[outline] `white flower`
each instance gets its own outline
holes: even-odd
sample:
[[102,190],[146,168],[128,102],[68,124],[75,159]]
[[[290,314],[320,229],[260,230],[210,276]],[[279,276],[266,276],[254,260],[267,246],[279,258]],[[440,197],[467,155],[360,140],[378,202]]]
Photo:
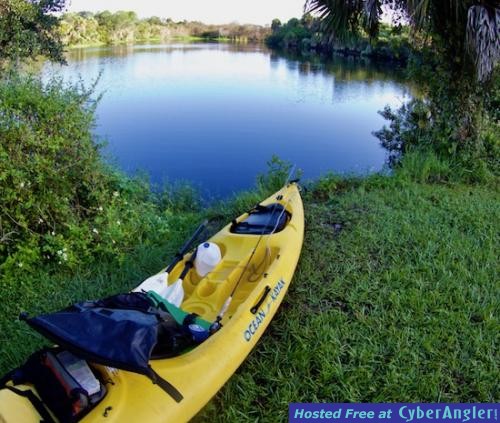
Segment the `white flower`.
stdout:
[[116,197],[120,196],[119,195],[119,193],[120,192],[117,191],[113,192],[113,196]]
[[99,231],[95,228],[93,228],[92,231],[93,233],[98,234],[99,234]]
[[116,244],[115,240],[112,240],[112,244]]
[[98,209],[101,213],[103,211],[103,207],[101,206],[100,205]]
[[24,188],[25,184],[24,182],[21,182],[19,185],[21,189]]
[[55,236],[56,232],[55,234],[55,231],[52,231],[51,234],[53,236]]
[[117,225],[121,225],[121,221],[119,220],[115,223],[117,223]]
[[23,267],[23,263],[21,262],[19,262],[18,265],[21,269]]
[[43,219],[41,218],[39,218],[38,221],[39,224],[43,223]]
[[62,250],[58,250],[57,252],[57,256],[58,254],[59,256],[63,254],[63,251]]

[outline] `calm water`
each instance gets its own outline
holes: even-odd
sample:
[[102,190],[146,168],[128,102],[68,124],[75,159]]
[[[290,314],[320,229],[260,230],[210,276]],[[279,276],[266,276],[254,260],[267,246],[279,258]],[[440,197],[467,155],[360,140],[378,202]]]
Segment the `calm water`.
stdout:
[[314,178],[329,171],[364,173],[381,169],[387,156],[371,132],[381,127],[385,121],[376,113],[386,105],[398,106],[409,93],[391,67],[383,68],[339,58],[326,64],[294,60],[277,55],[262,47],[221,44],[170,44],[166,45],[126,46],[72,50],[68,58],[68,65],[62,68],[47,66],[45,73],[58,72],[68,79],[75,80],[81,78],[89,84],[102,74],[96,90],[105,94],[98,108],[97,134],[108,143],[106,150],[108,157],[126,172],[147,171],[154,183],[183,180],[189,181],[211,196],[227,195],[235,191],[253,186],[256,174],[266,169],[266,162],[275,154],[294,163],[303,170],[305,179]]

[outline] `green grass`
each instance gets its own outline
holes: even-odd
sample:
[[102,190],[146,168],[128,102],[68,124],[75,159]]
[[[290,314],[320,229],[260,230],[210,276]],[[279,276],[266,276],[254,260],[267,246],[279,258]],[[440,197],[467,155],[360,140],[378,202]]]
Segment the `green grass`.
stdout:
[[301,259],[292,285],[280,311],[259,343],[235,375],[198,416],[197,421],[287,421],[287,403],[292,402],[413,402],[500,401],[498,357],[500,297],[498,267],[498,223],[500,219],[500,199],[496,189],[456,185],[449,186],[401,183],[396,179],[375,177],[367,181],[347,181],[336,178],[325,179],[305,197],[306,233]]
[[[498,360],[500,295],[498,268],[500,205],[498,189],[494,186],[469,186],[457,184],[429,184],[412,182],[406,177],[374,176],[364,180],[326,177],[310,187],[305,195],[306,231],[302,255],[293,282],[281,308],[268,329],[248,358],[226,385],[194,420],[201,422],[287,421],[288,402],[331,402],[500,401]],[[33,313],[58,309],[77,300],[98,297],[128,289],[161,266],[195,224],[197,215],[172,225],[172,237],[154,249],[137,248],[122,264],[99,263],[89,268],[81,268],[74,277],[50,277],[42,271],[36,282],[19,280],[8,286],[1,285],[0,340],[1,372],[19,363],[43,341],[16,318],[19,311],[27,310]],[[255,195],[248,194],[232,204],[231,213],[253,201]]]

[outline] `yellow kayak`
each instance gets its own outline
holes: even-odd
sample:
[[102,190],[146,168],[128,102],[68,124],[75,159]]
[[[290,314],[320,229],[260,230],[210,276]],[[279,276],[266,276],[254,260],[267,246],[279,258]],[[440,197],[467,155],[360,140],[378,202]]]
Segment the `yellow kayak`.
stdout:
[[[277,204],[286,216],[286,221],[282,228],[273,228],[270,234],[248,230],[249,213],[244,214],[213,236],[209,241],[219,246],[222,258],[215,268],[204,277],[200,277],[194,270],[189,272],[183,281],[184,297],[181,308],[190,313],[195,313],[207,321],[214,322],[230,295],[232,299],[221,320],[221,328],[194,349],[172,358],[153,360],[149,363],[156,373],[169,382],[181,394],[182,399],[177,401],[141,374],[95,365],[103,377],[107,392],[103,400],[83,418],[82,422],[185,422],[192,418],[217,392],[238,368],[263,334],[280,305],[291,282],[302,248],[304,229],[304,216],[302,202],[297,184],[291,183],[259,204],[264,207]],[[0,394],[0,422],[40,422],[40,416],[28,400],[7,389],[1,389]],[[179,262],[168,277],[170,282],[177,280],[183,269],[184,262]],[[34,389],[26,385],[17,385],[17,390]]]

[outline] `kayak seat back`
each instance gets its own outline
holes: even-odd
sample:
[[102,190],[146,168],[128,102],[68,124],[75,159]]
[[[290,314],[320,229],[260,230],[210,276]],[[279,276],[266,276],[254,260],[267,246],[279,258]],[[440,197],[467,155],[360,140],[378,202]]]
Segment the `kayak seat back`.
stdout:
[[265,206],[259,205],[248,213],[247,217],[241,221],[233,221],[230,230],[231,233],[248,235],[263,235],[280,232],[285,228],[291,216],[284,206],[278,203],[274,203]]

